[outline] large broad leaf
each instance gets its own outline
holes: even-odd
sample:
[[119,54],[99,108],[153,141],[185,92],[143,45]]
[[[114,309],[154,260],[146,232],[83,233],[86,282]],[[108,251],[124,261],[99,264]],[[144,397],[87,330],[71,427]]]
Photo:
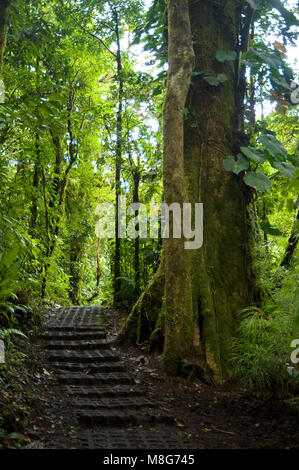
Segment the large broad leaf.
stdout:
[[263,1],[261,0],[247,0],[247,2],[251,7],[252,9],[257,10],[262,9],[263,7]]
[[237,57],[237,53],[235,51],[231,50],[224,50],[220,49],[222,50],[218,50],[216,54],[216,58],[219,62],[230,61],[234,61],[236,58]]
[[290,155],[289,153],[288,158],[288,159],[293,165],[297,170],[299,167],[299,154],[295,154],[297,153]]
[[252,161],[256,162],[257,163],[264,163],[267,159],[262,151],[256,148],[250,147],[241,147],[241,150],[246,157]]
[[228,79],[226,74],[219,74],[217,75],[209,74],[204,76],[204,80],[212,86],[218,86],[222,83],[224,83]]
[[288,84],[285,78],[281,76],[279,79],[272,77],[271,80],[275,83],[288,91],[291,91],[292,89],[290,85],[291,84]]
[[257,50],[253,48],[252,47],[252,52],[257,56],[264,62],[270,66],[278,70],[284,65],[282,60],[278,51],[273,51],[273,52]]
[[275,227],[270,224],[269,220],[265,220],[260,223],[260,225],[263,231],[267,234],[273,236],[281,236],[283,235],[281,231]]
[[259,141],[266,149],[274,159],[276,161],[284,161],[288,153],[287,151],[279,141],[272,135],[267,135],[269,134],[265,135],[261,135],[259,138]]
[[249,171],[244,177],[244,181],[247,185],[256,189],[257,190],[264,192],[268,191],[271,187],[271,182],[267,176],[263,173],[261,172],[255,172]]
[[278,170],[281,174],[290,179],[294,177],[296,168],[290,163],[284,162],[274,162],[272,166]]
[[15,260],[20,250],[19,246],[15,246],[15,247],[9,250],[9,251],[2,255],[1,260],[1,262],[7,266],[7,267],[11,265]]
[[224,168],[228,171],[235,173],[233,174],[238,174],[242,171],[247,170],[249,167],[249,162],[247,158],[243,155],[239,153],[236,160],[234,156],[227,156],[225,157],[223,162]]

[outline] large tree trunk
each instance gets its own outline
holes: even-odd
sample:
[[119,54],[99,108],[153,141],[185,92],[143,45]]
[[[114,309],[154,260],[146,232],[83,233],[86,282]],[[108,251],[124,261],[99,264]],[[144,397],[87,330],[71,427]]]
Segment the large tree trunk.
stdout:
[[[169,0],[168,5],[168,57],[169,67],[167,88],[163,112],[163,129],[164,149],[163,160],[164,164],[163,177],[165,202],[169,205],[173,203],[179,203],[182,208],[187,199],[184,177],[184,110],[194,63],[194,54],[192,42],[188,0],[173,1]],[[172,376],[180,372],[181,362],[191,348],[193,332],[192,323],[192,298],[191,289],[190,266],[188,262],[189,254],[184,248],[184,238],[172,238],[174,222],[172,214],[170,220],[170,237],[164,240],[165,280],[165,339],[163,365],[165,371]]]
[[[195,80],[188,97],[189,117],[185,124],[185,175],[190,201],[204,203],[204,243],[202,248],[191,252],[190,263],[193,287],[192,292],[193,316],[195,323],[193,348],[202,363],[212,367],[219,379],[224,378],[229,367],[228,361],[232,339],[237,333],[239,312],[254,301],[250,254],[250,228],[247,213],[248,196],[245,188],[240,179],[224,169],[223,160],[225,155],[234,155],[239,151],[242,126],[239,114],[240,105],[237,100],[243,98],[235,91],[238,78],[235,74],[236,68],[234,62],[219,63],[215,58],[217,50],[238,50],[236,26],[235,1],[227,0],[222,2],[205,2],[195,3],[192,7],[192,28],[196,58],[196,70],[213,73],[226,73],[228,80],[217,87],[210,86],[201,76]],[[236,128],[237,123],[241,128]]]
[[[237,72],[241,69],[232,61],[221,63],[216,60],[216,53],[219,49],[239,51],[242,46],[238,40],[238,25],[241,13],[236,10],[238,2],[231,0],[220,1],[190,2],[190,12],[192,35],[196,59],[195,71],[213,74],[225,73],[228,80],[216,87],[209,85],[201,74],[196,75],[190,88],[186,103],[183,98],[185,92],[182,86],[177,87],[175,97],[181,92],[181,104],[174,103],[170,112],[175,122],[167,123],[171,83],[169,79],[165,109],[165,165],[164,178],[166,202],[185,200],[194,204],[200,202],[204,204],[204,246],[197,250],[182,250],[182,240],[167,240],[164,244],[165,266],[165,296],[161,312],[165,311],[164,371],[169,374],[179,373],[183,360],[213,371],[216,379],[221,380],[227,376],[232,339],[237,333],[240,310],[258,300],[255,292],[250,249],[252,240],[247,208],[251,195],[250,190],[242,182],[240,178],[226,171],[223,166],[223,156],[236,154],[246,139],[242,132],[243,127],[240,101],[243,97]],[[127,334],[128,338],[135,339],[132,329],[136,324],[141,331],[144,324],[144,310],[150,311],[142,296],[137,303],[121,335]],[[180,142],[182,138],[183,101],[188,113],[184,128],[184,161],[182,161]],[[169,2],[170,24],[170,42],[173,38],[171,28],[172,16],[183,2]],[[185,21],[182,16],[175,26],[177,38],[186,38],[181,29]],[[170,51],[170,78],[173,52],[176,60],[180,58],[180,47],[177,42],[175,52]],[[184,173],[187,198],[182,189]],[[156,278],[148,288],[146,299],[150,298],[150,290]],[[157,321],[147,336],[157,329]],[[159,321],[161,316],[156,313],[155,318]]]

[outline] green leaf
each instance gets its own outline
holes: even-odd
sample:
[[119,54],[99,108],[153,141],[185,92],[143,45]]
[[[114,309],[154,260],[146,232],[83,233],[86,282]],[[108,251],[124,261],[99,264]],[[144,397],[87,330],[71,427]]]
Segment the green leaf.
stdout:
[[193,71],[192,73],[192,77],[196,77],[201,75],[204,74],[204,71]]
[[271,67],[279,71],[280,67],[283,67],[283,62],[278,51],[262,51],[251,48],[252,52],[258,57],[265,63]]
[[228,79],[226,74],[220,74],[216,75],[210,74],[208,74],[204,76],[204,80],[212,86],[218,86],[222,83],[224,83]]
[[256,148],[250,147],[241,147],[241,150],[246,157],[252,161],[256,162],[257,163],[264,163],[267,159],[262,151]]
[[275,227],[270,224],[269,220],[265,220],[260,223],[260,225],[263,231],[267,234],[273,236],[281,236],[283,235],[281,231]]
[[11,265],[12,263],[16,258],[19,252],[19,246],[16,246],[3,255],[2,260],[3,263],[7,266]]
[[273,82],[280,86],[288,91],[292,91],[292,89],[290,85],[289,85],[284,77],[281,77],[278,79],[274,77],[271,78]]
[[219,49],[216,54],[216,58],[219,62],[230,61],[234,61],[236,58],[237,57],[237,53],[235,51],[231,50],[225,50]]
[[259,137],[259,141],[266,149],[275,160],[276,161],[284,161],[288,153],[287,151],[279,141],[272,135],[266,135],[264,134]]
[[268,191],[271,187],[271,182],[267,176],[263,173],[261,172],[257,172],[249,171],[244,177],[244,181],[247,185],[256,189],[257,190],[264,192]]
[[238,174],[242,171],[247,170],[249,167],[249,162],[247,158],[243,155],[242,154],[238,154],[237,159],[233,156],[227,156],[225,157],[223,162],[224,168],[228,171],[235,173],[233,174]]
[[247,2],[251,7],[252,9],[257,10],[261,9],[263,8],[263,4],[262,0],[247,0]]
[[281,174],[290,179],[294,177],[296,168],[290,163],[284,162],[274,162],[272,166],[278,170]]
[[294,201],[292,200],[294,199],[288,199],[287,202],[287,208],[289,212],[293,212],[296,208],[296,205]]

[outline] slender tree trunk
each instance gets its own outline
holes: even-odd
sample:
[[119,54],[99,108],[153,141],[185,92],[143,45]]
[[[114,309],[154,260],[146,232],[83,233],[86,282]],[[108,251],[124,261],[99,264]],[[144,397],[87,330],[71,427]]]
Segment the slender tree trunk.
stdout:
[[38,211],[38,192],[40,177],[41,170],[40,155],[39,138],[37,133],[35,139],[36,161],[34,165],[34,170],[32,186],[32,190],[31,215],[29,227],[29,235],[34,236],[37,221]]
[[99,290],[100,282],[102,274],[100,259],[100,240],[98,237],[97,242],[97,267],[96,284],[96,290],[98,296]]
[[80,285],[81,287],[81,280],[82,270],[80,261],[82,256],[82,249],[80,239],[73,238],[71,239],[70,256],[70,279],[69,296],[71,300],[74,305],[80,305],[81,290]]
[[289,267],[294,254],[297,246],[298,245],[299,235],[299,211],[298,209],[296,220],[293,227],[290,238],[289,238],[287,246],[284,257],[281,263],[282,268],[283,267]]
[[[134,242],[134,259],[135,281],[135,300],[139,298],[140,292],[140,239],[138,234],[138,236]],[[139,203],[139,193],[140,175],[138,169],[136,169],[134,173],[134,184],[133,199],[133,203]],[[138,212],[137,210],[136,217],[138,217]],[[137,223],[136,230],[138,230],[138,225]]]
[[3,71],[3,62],[4,54],[6,46],[7,38],[8,14],[8,8],[10,4],[10,0],[0,0],[0,80],[2,79]]
[[165,315],[162,307],[163,303],[163,295],[165,283],[164,261],[163,255],[157,271],[151,281],[134,306],[125,324],[118,337],[118,342],[123,343],[141,345],[148,341],[152,349],[163,346],[164,334],[165,336],[164,325]]
[[118,100],[117,125],[116,138],[116,153],[115,176],[115,187],[116,209],[115,232],[115,247],[114,270],[114,306],[117,306],[120,298],[121,284],[121,262],[120,258],[121,254],[121,240],[118,233],[119,222],[119,197],[121,194],[121,175],[122,153],[122,140],[123,118],[123,86],[124,86],[122,74],[122,64],[120,38],[118,14],[116,10],[114,10],[115,29],[117,46],[117,74],[119,87]]
[[100,261],[100,240],[98,237],[97,242],[96,254],[97,262],[96,283],[96,288],[94,293],[88,300],[88,302],[92,302],[99,294],[99,290],[100,282],[102,274],[101,266]]
[[[252,138],[254,134],[255,130],[256,122],[256,80],[252,67],[250,70],[250,76],[249,95],[249,99],[250,121],[250,138]],[[253,40],[255,36],[255,28],[253,23],[251,26],[251,31],[250,35],[252,41]]]
[[59,136],[52,131],[50,131],[55,151],[55,162],[53,182],[52,184],[53,190],[52,194],[53,194],[49,202],[49,207],[53,209],[55,206],[55,204],[59,190],[61,175],[61,168],[63,160],[63,155],[61,145],[61,140]]

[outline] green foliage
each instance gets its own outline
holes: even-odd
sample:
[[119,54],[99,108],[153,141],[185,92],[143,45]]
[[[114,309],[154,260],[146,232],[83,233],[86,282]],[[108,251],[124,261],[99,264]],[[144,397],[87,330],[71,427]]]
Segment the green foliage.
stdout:
[[290,380],[287,374],[286,365],[289,358],[289,346],[291,338],[291,322],[289,316],[278,314],[270,318],[265,317],[263,313],[251,311],[247,318],[242,321],[240,328],[240,339],[236,340],[233,347],[233,355],[232,359],[233,371],[233,376],[237,377],[243,386],[250,389],[254,388],[265,389],[283,389]]
[[[279,174],[289,179],[295,178],[299,173],[299,167],[298,152],[293,155],[288,153],[287,149],[283,145],[273,134],[273,132],[267,129],[260,127],[256,137],[257,144],[260,144],[259,148],[250,146],[246,147],[241,147],[242,154],[238,154],[236,158],[232,156],[225,156],[223,163],[226,170],[238,174],[245,169],[243,177],[244,182],[249,186],[254,188],[259,191],[266,192],[271,188],[271,182],[268,176],[263,171],[256,171],[260,168],[267,171],[268,167],[263,164],[268,163],[273,169],[278,170]],[[249,166],[255,163],[255,169]]]
[[223,163],[226,170],[229,171],[233,172],[234,174],[238,174],[242,171],[247,170],[249,166],[249,163],[246,157],[245,158],[242,154],[238,154],[236,160],[234,156],[226,156]]
[[238,54],[234,51],[218,50],[216,54],[216,59],[220,62],[230,61],[234,61],[236,59],[237,55]]
[[247,185],[256,189],[257,190],[264,192],[268,191],[271,187],[271,182],[267,176],[263,173],[262,172],[258,172],[248,171],[244,177],[244,181]]
[[255,162],[256,163],[263,163],[266,161],[266,157],[263,152],[259,149],[251,147],[241,147],[241,150],[244,155],[251,161]]
[[16,281],[18,276],[20,263],[16,260],[19,250],[20,249],[17,247],[10,250],[5,253],[4,252],[0,253],[0,325],[5,320],[8,325],[14,325],[14,306],[12,302],[16,297],[15,293],[16,285]]
[[[40,308],[50,305],[87,304],[91,302],[112,303],[115,240],[97,240],[94,229],[96,206],[103,202],[114,203],[116,186],[130,204],[136,196],[134,185],[138,179],[138,200],[146,205],[162,201],[162,108],[165,86],[168,38],[165,0],[154,0],[146,12],[142,2],[136,0],[101,2],[94,0],[29,2],[13,0],[10,9],[10,23],[5,61],[6,103],[0,106],[0,218],[0,325],[4,327],[0,334],[13,348],[19,331],[34,330]],[[297,23],[295,16],[276,1],[241,1],[240,28],[244,33],[253,8],[255,23],[255,37],[250,39],[249,52],[218,49],[214,58],[215,71],[193,71],[194,83],[200,76],[209,86],[210,97],[229,77],[220,71],[233,68],[240,58],[239,69],[245,68],[246,108],[252,115],[245,120],[246,132],[250,129],[251,141],[247,147],[243,140],[239,151],[224,158],[224,168],[259,193],[256,202],[256,237],[264,254],[256,253],[255,260],[261,269],[260,282],[269,296],[275,295],[276,307],[263,315],[255,314],[242,323],[241,332],[244,363],[237,363],[236,370],[246,366],[250,384],[267,385],[275,382],[270,364],[282,383],[285,379],[280,358],[285,358],[284,345],[290,326],[286,315],[287,287],[282,288],[280,301],[277,288],[283,276],[294,288],[290,273],[278,270],[296,216],[298,187],[298,114],[290,105],[291,83],[294,75],[285,58],[284,47],[293,41],[285,27]],[[124,239],[121,244],[121,306],[129,310],[137,299],[134,240]],[[157,268],[161,251],[161,240],[140,240],[139,253],[140,291],[144,290]],[[290,109],[283,115],[275,114],[254,124],[250,105],[267,100],[276,97]],[[122,149],[120,158],[121,176],[120,184],[115,179],[116,149],[120,141]],[[120,37],[122,70],[118,70],[115,50],[117,38],[117,25]],[[283,44],[272,47],[265,42],[265,37],[281,35]],[[284,336],[271,346],[271,338],[277,334],[280,326]],[[139,63],[144,51],[150,52],[146,65]],[[246,335],[256,342],[248,348],[246,357]],[[264,360],[266,376],[262,378],[259,366]],[[120,93],[122,126],[119,133]],[[184,116],[190,117],[187,103]],[[120,77],[124,88],[120,91]]]

